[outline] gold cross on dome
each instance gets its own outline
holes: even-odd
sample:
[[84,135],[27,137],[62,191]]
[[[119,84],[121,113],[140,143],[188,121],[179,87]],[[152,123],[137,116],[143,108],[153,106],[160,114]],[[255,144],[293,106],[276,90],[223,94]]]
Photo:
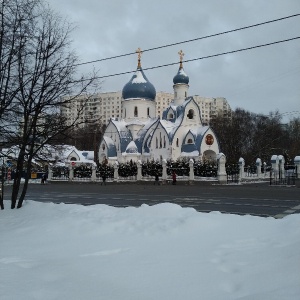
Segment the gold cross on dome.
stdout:
[[180,68],[182,68],[182,64],[183,56],[185,55],[181,49],[178,53],[180,57]]
[[140,59],[141,61],[141,56],[143,52],[141,49],[142,48],[138,48],[136,51],[136,52],[138,55],[138,68],[142,67],[141,66]]

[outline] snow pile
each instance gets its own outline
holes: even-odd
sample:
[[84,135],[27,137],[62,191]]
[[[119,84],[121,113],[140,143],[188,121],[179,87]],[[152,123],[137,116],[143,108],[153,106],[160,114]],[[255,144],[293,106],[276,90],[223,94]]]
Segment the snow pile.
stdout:
[[22,209],[10,211],[8,201],[5,210],[0,212],[0,234],[1,238],[0,257],[0,300],[65,299],[111,299],[115,300],[192,299],[247,299],[266,300],[299,299],[300,291],[300,214],[295,214],[282,219],[264,218],[223,214],[216,212],[207,214],[197,212],[191,208],[185,208],[172,204],[163,204],[152,206],[144,205],[138,208],[116,208],[103,205],[88,206],[42,203],[27,201]]

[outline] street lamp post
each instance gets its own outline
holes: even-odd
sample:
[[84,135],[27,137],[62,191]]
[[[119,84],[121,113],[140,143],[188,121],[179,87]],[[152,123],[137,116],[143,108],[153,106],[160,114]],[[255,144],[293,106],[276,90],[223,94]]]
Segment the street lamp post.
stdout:
[[4,204],[3,200],[4,194],[4,158],[3,158],[1,170],[1,185],[0,190],[1,188],[0,201],[0,205],[2,211],[4,208]]

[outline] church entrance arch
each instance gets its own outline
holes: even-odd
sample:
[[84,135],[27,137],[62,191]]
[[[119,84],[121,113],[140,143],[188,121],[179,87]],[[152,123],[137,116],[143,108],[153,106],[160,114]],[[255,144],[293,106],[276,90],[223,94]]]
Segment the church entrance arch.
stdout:
[[206,150],[205,152],[204,150],[203,157],[202,156],[203,160],[215,160],[217,159],[217,155],[214,151],[210,150]]

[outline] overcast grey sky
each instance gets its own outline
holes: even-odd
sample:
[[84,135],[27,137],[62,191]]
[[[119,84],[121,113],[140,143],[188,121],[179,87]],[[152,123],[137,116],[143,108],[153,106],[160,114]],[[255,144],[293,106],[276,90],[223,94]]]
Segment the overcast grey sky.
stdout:
[[[208,1],[200,0],[153,0],[149,1],[139,0],[49,0],[50,5],[63,16],[67,16],[77,27],[73,34],[74,46],[80,59],[83,62],[134,52],[137,48],[146,49],[196,38],[300,13],[300,0],[212,0]],[[277,109],[282,113],[300,111],[300,39],[248,51],[185,63],[184,68],[190,79],[189,94],[210,97],[225,97],[233,109],[241,107],[252,112],[266,114]],[[185,54],[184,59],[187,60],[300,36],[300,16],[289,19],[224,35],[178,45],[144,53],[142,57],[142,67],[145,68],[179,61],[178,51],[182,49]],[[135,70],[137,63],[136,54],[125,57],[87,65],[84,69],[96,67],[100,76]],[[158,91],[173,92],[172,80],[178,69],[178,64],[144,72]],[[128,74],[105,79],[101,87],[103,92],[122,90],[123,86],[128,82],[132,75]],[[300,114],[286,114],[285,120]]]

